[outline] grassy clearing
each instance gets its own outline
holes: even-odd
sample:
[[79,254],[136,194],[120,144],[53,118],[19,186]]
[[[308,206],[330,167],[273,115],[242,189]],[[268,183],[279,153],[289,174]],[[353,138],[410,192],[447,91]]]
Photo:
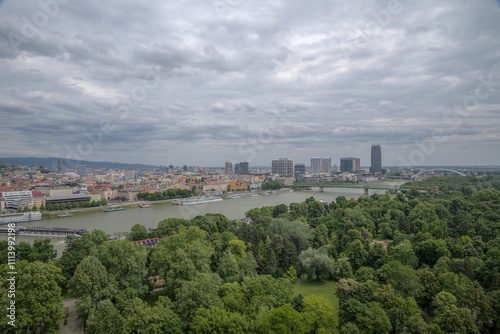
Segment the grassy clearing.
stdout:
[[294,289],[295,295],[301,294],[304,297],[312,294],[325,297],[333,304],[335,309],[338,310],[339,306],[339,302],[337,297],[335,294],[336,282],[332,281],[322,281],[302,279],[297,279],[294,285]]

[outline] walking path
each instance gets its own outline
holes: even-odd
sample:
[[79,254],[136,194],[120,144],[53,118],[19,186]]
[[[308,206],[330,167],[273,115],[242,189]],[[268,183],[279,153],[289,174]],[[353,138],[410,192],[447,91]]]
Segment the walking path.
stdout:
[[77,299],[64,299],[63,302],[65,308],[68,308],[68,314],[67,321],[66,325],[60,325],[59,329],[61,334],[84,334],[83,325],[83,321],[80,319],[78,319],[75,303]]

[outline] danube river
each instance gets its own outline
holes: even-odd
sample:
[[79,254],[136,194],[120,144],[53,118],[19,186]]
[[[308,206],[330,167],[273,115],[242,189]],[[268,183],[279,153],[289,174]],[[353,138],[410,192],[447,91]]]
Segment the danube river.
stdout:
[[[325,188],[323,193],[316,190],[285,192],[278,192],[274,194],[262,195],[255,197],[246,197],[235,199],[228,199],[218,202],[190,205],[174,205],[170,203],[155,204],[148,208],[130,208],[124,211],[106,213],[102,211],[96,211],[74,215],[70,217],[45,219],[30,223],[18,223],[17,226],[32,226],[82,228],[89,230],[100,229],[110,234],[117,234],[130,231],[131,227],[136,224],[141,224],[149,228],[154,228],[162,220],[166,218],[180,218],[189,219],[208,213],[220,213],[231,219],[244,218],[245,212],[253,208],[265,206],[271,206],[281,204],[289,204],[295,202],[302,202],[309,197],[329,203],[339,196],[344,196],[349,199],[363,196],[363,189],[353,189]],[[51,241],[55,245],[59,257],[65,246],[64,238],[58,237],[50,237]],[[16,236],[16,242],[24,241],[32,243],[36,238],[45,238],[42,236]],[[377,193],[385,193],[385,191],[370,190],[370,194]],[[1,234],[0,240],[6,240],[8,236]]]

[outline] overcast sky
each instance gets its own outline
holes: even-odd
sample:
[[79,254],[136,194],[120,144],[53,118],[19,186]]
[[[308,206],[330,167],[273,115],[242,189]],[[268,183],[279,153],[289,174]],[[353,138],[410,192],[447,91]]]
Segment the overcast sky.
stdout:
[[75,0],[0,0],[0,156],[64,157],[96,161],[111,161],[168,165],[222,166],[225,161],[249,161],[251,165],[270,165],[273,158],[286,157],[309,165],[311,156],[331,157],[336,165],[343,156],[361,157],[361,166],[369,166],[371,144],[381,144],[384,166],[409,165],[500,164],[500,2],[491,0],[463,1],[367,1],[205,0],[201,1]]

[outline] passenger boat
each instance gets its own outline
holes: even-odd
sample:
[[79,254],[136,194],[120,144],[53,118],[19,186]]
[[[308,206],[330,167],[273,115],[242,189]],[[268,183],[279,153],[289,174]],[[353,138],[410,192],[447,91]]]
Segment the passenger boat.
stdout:
[[218,197],[208,197],[206,198],[198,198],[194,199],[180,200],[178,203],[178,205],[188,205],[197,204],[208,203],[213,202],[222,201],[222,198]]
[[115,207],[117,208],[112,208],[104,210],[104,212],[110,212],[123,211],[127,209],[120,207]]
[[0,214],[0,224],[18,223],[25,222],[37,221],[42,219],[42,214],[37,211],[34,211],[30,212],[16,213]]

